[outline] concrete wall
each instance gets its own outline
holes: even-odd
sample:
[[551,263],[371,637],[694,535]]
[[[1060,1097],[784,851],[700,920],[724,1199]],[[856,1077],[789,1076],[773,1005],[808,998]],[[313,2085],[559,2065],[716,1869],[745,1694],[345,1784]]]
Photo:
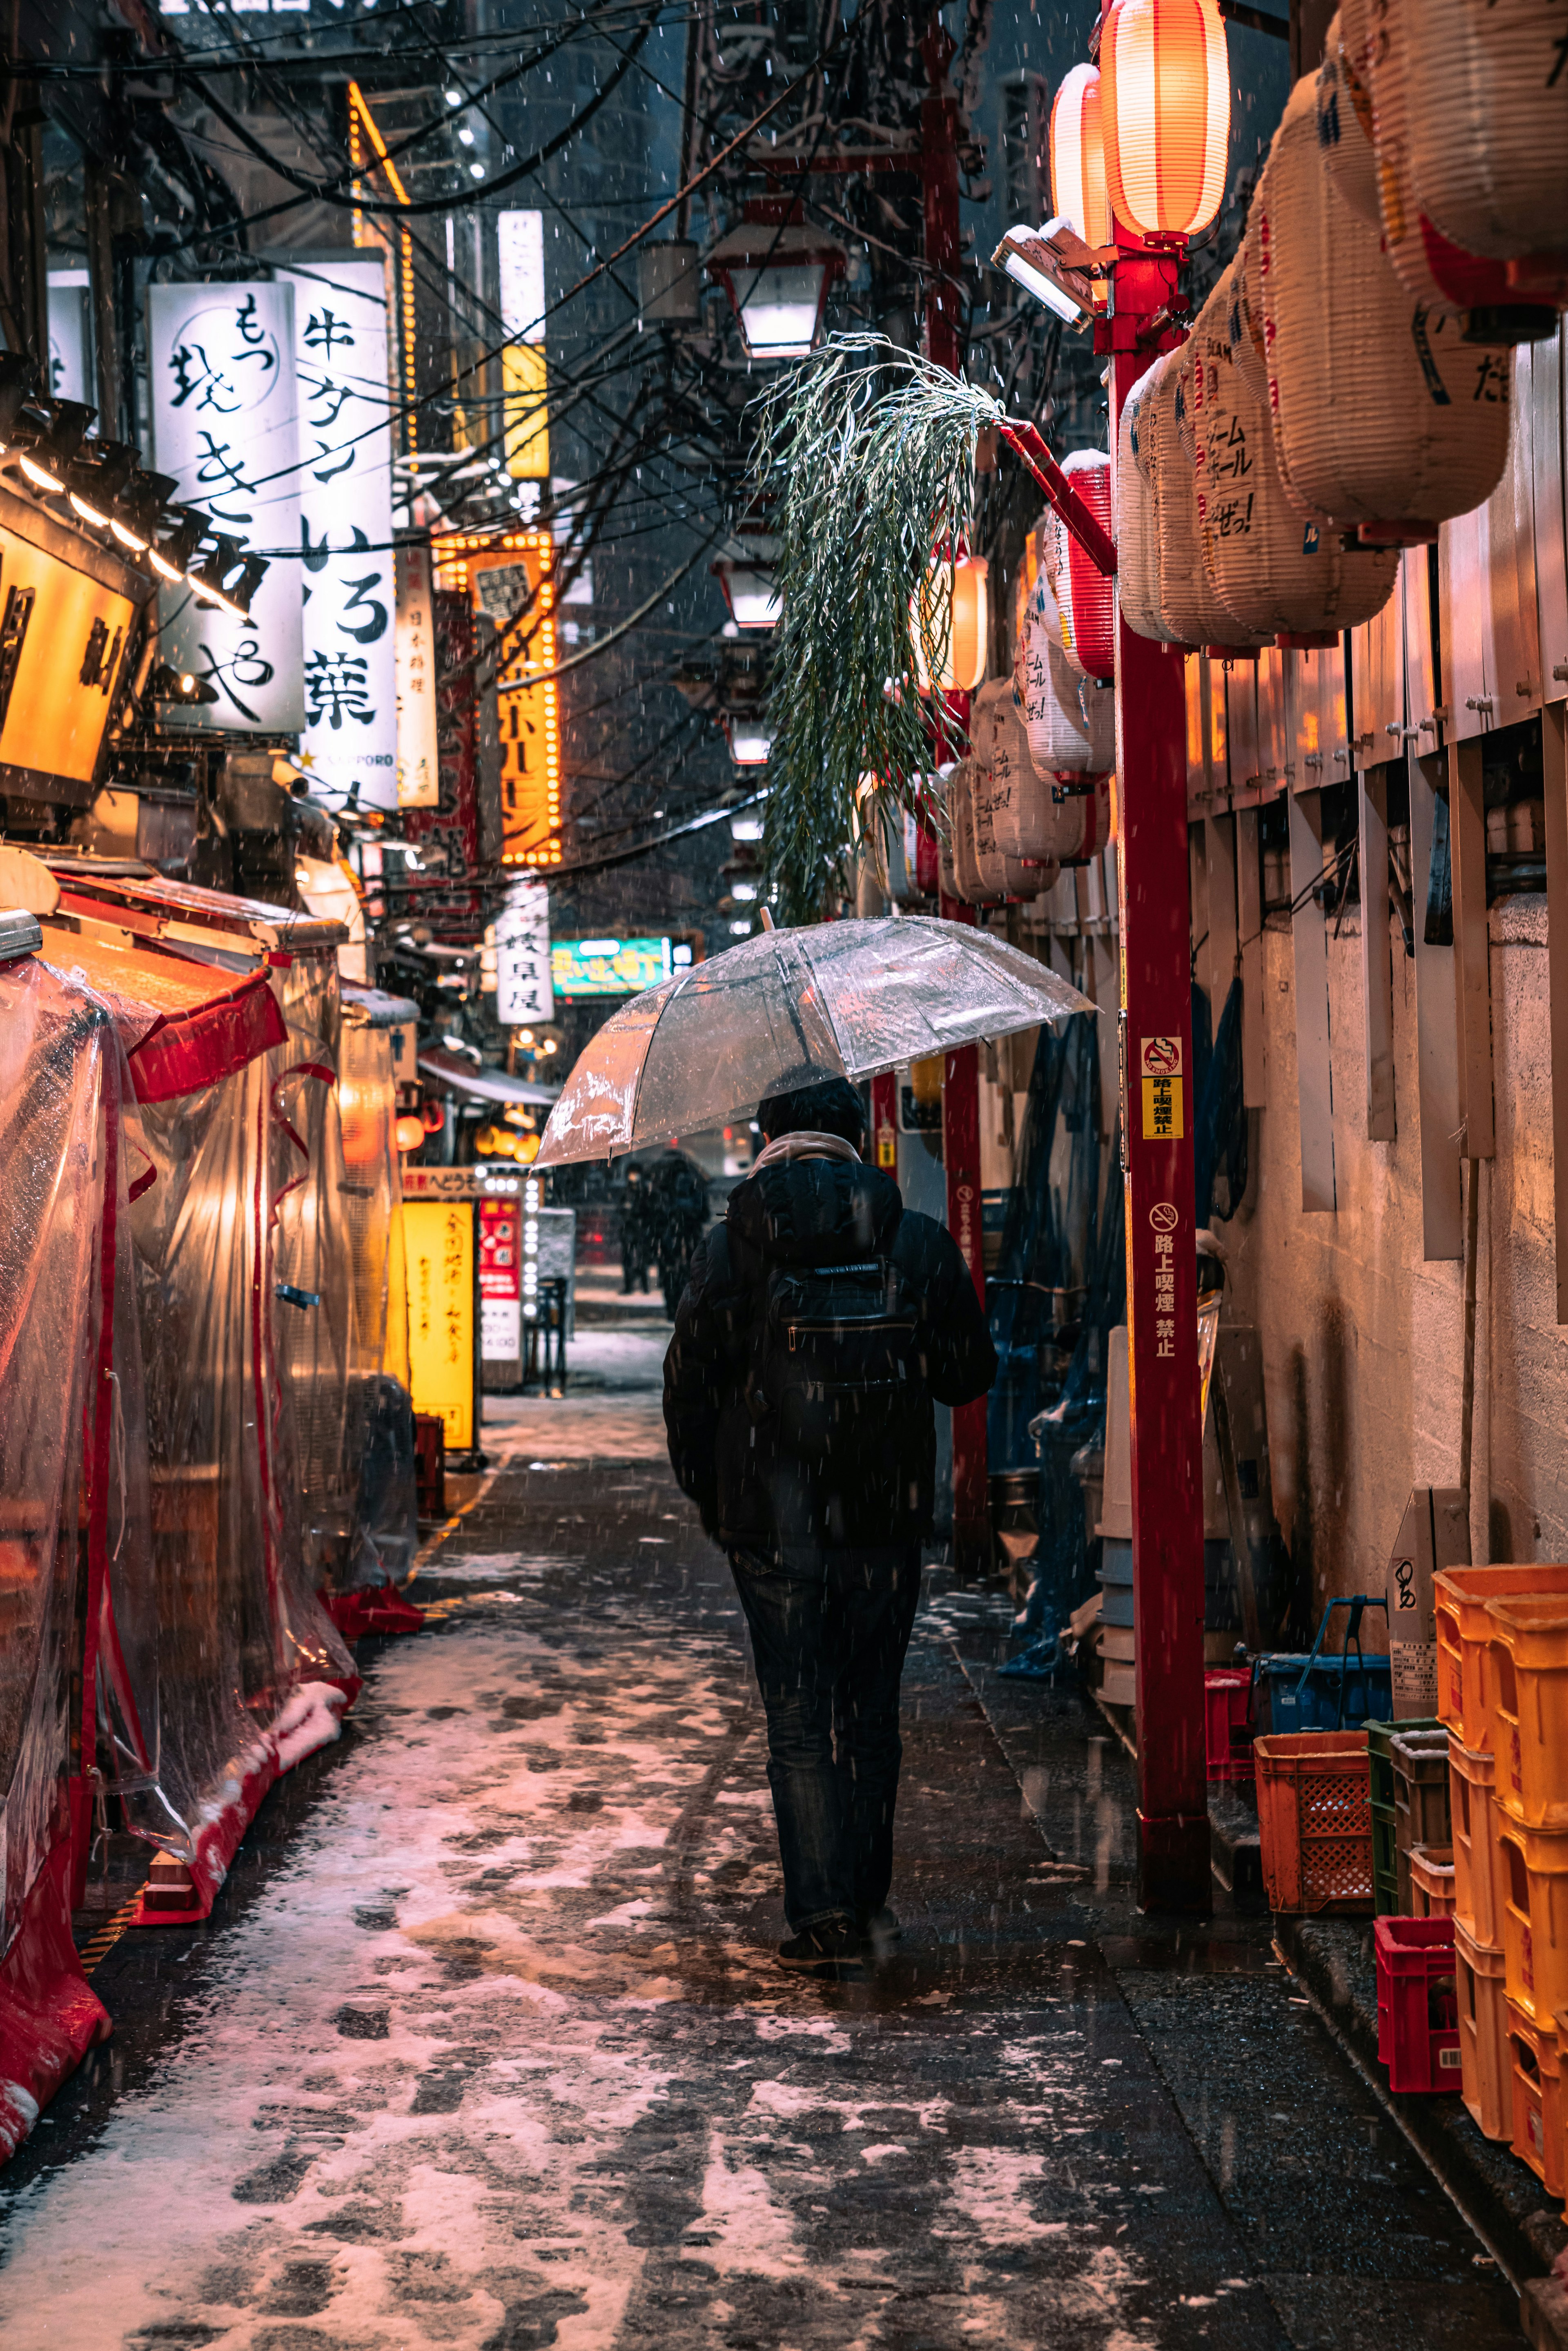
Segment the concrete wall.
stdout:
[[[1414,966],[1392,935],[1397,1134],[1389,1143],[1365,1139],[1359,922],[1348,914],[1329,951],[1337,1213],[1303,1216],[1301,1207],[1293,956],[1290,930],[1272,922],[1264,937],[1268,1108],[1252,1114],[1250,1181],[1240,1215],[1219,1230],[1230,1246],[1231,1312],[1263,1332],[1277,1516],[1317,1615],[1329,1595],[1379,1591],[1410,1486],[1458,1482],[1463,1322],[1463,1265],[1423,1262]],[[1556,1326],[1544,899],[1514,898],[1493,908],[1490,925],[1498,1157],[1480,1166],[1472,1559],[1568,1561],[1568,1334]]]

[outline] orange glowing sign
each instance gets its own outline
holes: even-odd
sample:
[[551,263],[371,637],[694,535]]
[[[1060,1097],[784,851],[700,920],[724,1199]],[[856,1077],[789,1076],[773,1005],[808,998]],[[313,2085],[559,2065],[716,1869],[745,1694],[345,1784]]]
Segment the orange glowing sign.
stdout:
[[499,703],[500,783],[503,831],[503,864],[545,870],[562,862],[559,690],[553,674],[557,657],[553,539],[548,530],[535,529],[481,538],[455,533],[433,544],[438,587],[470,589],[476,610],[496,622],[501,637],[497,683]]

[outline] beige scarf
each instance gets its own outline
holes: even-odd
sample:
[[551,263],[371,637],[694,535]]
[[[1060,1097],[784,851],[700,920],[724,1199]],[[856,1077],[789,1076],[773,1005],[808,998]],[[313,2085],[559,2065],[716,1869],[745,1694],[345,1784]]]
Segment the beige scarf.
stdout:
[[754,1162],[749,1172],[754,1175],[773,1165],[796,1158],[826,1158],[860,1164],[860,1155],[847,1140],[836,1134],[819,1131],[800,1130],[788,1133],[768,1143]]

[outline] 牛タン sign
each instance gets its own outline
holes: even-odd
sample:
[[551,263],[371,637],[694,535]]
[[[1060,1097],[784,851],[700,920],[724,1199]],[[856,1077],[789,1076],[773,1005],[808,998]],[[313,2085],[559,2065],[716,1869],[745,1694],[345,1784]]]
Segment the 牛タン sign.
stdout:
[[298,402],[300,562],[301,574],[304,715],[302,745],[314,792],[332,805],[387,810],[398,805],[397,595],[392,539],[390,398],[387,370],[388,308],[382,259],[338,259],[279,276],[293,287]]

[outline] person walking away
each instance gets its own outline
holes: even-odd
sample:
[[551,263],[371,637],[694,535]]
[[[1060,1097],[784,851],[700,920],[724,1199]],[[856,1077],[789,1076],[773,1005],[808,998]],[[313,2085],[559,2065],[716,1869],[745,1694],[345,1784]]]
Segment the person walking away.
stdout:
[[642,1171],[633,1162],[626,1167],[621,1218],[621,1245],[624,1294],[648,1291],[648,1259],[652,1247],[647,1209],[647,1186]]
[[695,1254],[665,1361],[664,1405],[672,1466],[709,1535],[727,1551],[748,1629],[768,1723],[769,1779],[779,1843],[789,1936],[779,1948],[783,1965],[827,1972],[888,1948],[900,1930],[890,1908],[894,1816],[900,1764],[899,1687],[918,1597],[921,1541],[931,1535],[935,1479],[934,1403],[965,1405],[989,1389],[998,1365],[980,1302],[962,1256],[944,1226],[904,1207],[895,1182],[861,1159],[866,1127],[860,1094],[841,1078],[765,1099],[757,1115],[767,1145]]
[[666,1315],[673,1322],[709,1216],[708,1180],[698,1164],[687,1155],[671,1148],[653,1163],[645,1177],[655,1256]]

